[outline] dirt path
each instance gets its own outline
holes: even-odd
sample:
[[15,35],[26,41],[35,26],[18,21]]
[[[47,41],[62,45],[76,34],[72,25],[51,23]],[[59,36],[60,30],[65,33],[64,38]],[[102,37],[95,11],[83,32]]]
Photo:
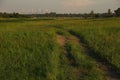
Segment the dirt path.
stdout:
[[[68,36],[66,39],[66,37],[61,35],[57,35],[57,39],[58,45],[59,43],[61,47],[64,47],[62,48],[66,51],[64,51],[66,54],[67,59],[71,62],[70,63],[71,67],[72,65],[77,65],[77,64],[74,58],[65,50],[65,46],[67,41],[73,41],[81,46],[84,54],[88,56],[94,61],[97,66],[98,69],[100,70],[107,80],[120,80],[120,78],[119,74],[114,71],[108,67],[110,66],[105,62],[102,61],[104,60],[101,60],[95,56],[93,56],[94,52],[90,49],[88,47],[85,43],[81,41],[81,39],[76,36],[72,34],[71,35],[68,39]],[[74,67],[76,66],[72,66]]]
[[56,38],[56,39],[58,43],[61,47],[64,47],[66,43],[66,39],[67,41],[66,37],[65,37],[61,35],[57,35]]
[[57,39],[56,37],[57,42],[61,47],[63,51],[63,52],[65,55],[67,59],[70,66],[75,67],[77,64],[74,58],[69,52],[66,48],[66,44],[69,40],[70,42],[70,39],[66,37],[61,35],[57,35]]
[[82,43],[82,39],[79,38],[75,35],[71,34],[71,38],[72,36],[76,42],[79,43],[79,44],[82,48],[84,54],[85,54],[91,58],[95,61],[95,64],[97,64],[97,68],[100,70],[107,80],[120,80],[120,75],[115,71],[111,69],[109,64],[106,62],[93,55],[94,53],[83,41]]
[[66,46],[68,41],[74,40],[72,39],[71,39],[62,35],[58,35],[56,36],[57,40],[56,38],[58,44],[59,44],[64,55],[67,61],[67,64],[70,68],[70,73],[71,73],[76,76],[76,80],[78,80],[82,77],[80,77],[81,75],[81,71],[82,70],[78,69],[78,63],[77,63],[75,58],[73,56],[69,51],[70,50],[67,50]]

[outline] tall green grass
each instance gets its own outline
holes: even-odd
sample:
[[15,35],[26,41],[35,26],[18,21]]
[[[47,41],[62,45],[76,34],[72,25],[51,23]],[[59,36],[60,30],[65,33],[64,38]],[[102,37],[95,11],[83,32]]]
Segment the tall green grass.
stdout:
[[72,42],[68,42],[66,48],[71,54],[77,62],[78,63],[78,67],[77,68],[81,70],[82,69],[80,78],[77,77],[74,73],[75,69],[68,64],[66,57],[61,51],[61,49],[57,43],[56,42],[56,32],[65,36],[68,35],[68,31],[71,31],[82,38],[88,46],[92,48],[96,53],[95,55],[99,55],[100,56],[107,61],[115,66],[118,71],[120,68],[120,57],[119,52],[120,48],[119,43],[120,45],[120,36],[119,38],[120,30],[120,19],[114,18],[111,19],[86,19],[88,20],[80,19],[0,19],[0,79],[3,80],[75,80],[79,79],[84,80],[103,80],[104,78],[102,74],[96,68],[96,66],[93,61],[86,56],[82,53],[82,49],[76,44]]
[[82,39],[90,48],[94,50],[96,54],[93,55],[99,56],[104,60],[106,60],[115,67],[112,68],[117,68],[115,69],[120,71],[120,45],[119,47],[120,41],[120,35],[119,37],[120,31],[120,25],[119,27],[120,23],[119,25],[120,20],[118,18],[118,21],[116,21],[113,19],[114,20],[110,20],[96,21],[98,20],[94,21],[89,21],[89,24],[86,26],[81,26],[80,24],[80,27],[76,27],[76,30],[75,28],[73,29],[72,27],[71,31],[76,35]]
[[56,80],[57,74],[56,75],[57,69],[58,54],[56,54],[58,50],[57,47],[56,43],[54,41],[54,34],[50,32],[46,32],[40,31],[38,32],[8,32],[0,33],[0,79],[3,80]]

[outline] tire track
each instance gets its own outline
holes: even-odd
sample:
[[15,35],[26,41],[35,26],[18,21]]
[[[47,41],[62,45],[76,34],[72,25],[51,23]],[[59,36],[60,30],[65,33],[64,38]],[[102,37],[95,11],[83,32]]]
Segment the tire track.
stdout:
[[82,47],[83,53],[87,55],[88,57],[92,58],[92,59],[95,63],[96,64],[98,69],[101,71],[104,76],[105,76],[106,80],[120,80],[120,74],[118,73],[114,70],[109,67],[112,66],[105,61],[101,59],[95,55],[94,56],[95,52],[89,48],[87,44],[84,43],[82,39],[71,32],[68,33],[70,33],[73,38],[74,36],[75,41]]
[[78,67],[78,64],[75,58],[71,53],[69,50],[69,49],[66,48],[68,40],[69,41],[71,41],[71,39],[62,35],[57,34],[56,38],[58,39],[56,39],[57,41],[57,42],[60,46],[63,53],[67,60],[67,64],[70,68],[70,70],[71,68],[70,73],[74,73],[72,74],[76,76],[76,80],[82,80],[80,79],[81,77],[81,71]]
[[71,54],[67,48],[66,47],[67,42],[71,40],[70,39],[64,36],[57,34],[57,39],[56,37],[57,42],[61,47],[68,61],[69,65],[71,65],[73,67],[77,66],[77,63],[75,59]]

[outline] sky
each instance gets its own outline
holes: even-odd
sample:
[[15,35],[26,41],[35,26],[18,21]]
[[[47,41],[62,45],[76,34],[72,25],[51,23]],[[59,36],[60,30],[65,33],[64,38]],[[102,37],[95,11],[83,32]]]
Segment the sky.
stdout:
[[65,13],[87,13],[91,11],[92,10],[94,10],[94,12],[101,13],[101,12],[105,12],[109,9],[114,10],[118,8],[119,6],[120,8],[120,0],[0,0],[0,12],[12,12],[27,13],[41,13],[50,12]]

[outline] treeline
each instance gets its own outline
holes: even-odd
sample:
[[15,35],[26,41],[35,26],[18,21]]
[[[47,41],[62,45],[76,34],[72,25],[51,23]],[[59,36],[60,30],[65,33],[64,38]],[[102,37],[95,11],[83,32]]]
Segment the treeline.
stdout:
[[4,12],[5,13],[0,12],[0,18],[25,18],[29,17],[23,14],[15,13],[16,12],[12,13],[8,13]]
[[32,18],[36,17],[34,18],[45,17],[75,17],[88,18],[101,18],[114,17],[120,17],[120,8],[119,8],[113,12],[112,13],[111,9],[107,9],[109,10],[105,13],[94,13],[94,11],[89,12],[91,13],[79,14],[70,14],[72,13],[68,14],[57,14],[56,12],[52,12],[43,14],[26,14],[12,13],[0,13],[0,18]]

